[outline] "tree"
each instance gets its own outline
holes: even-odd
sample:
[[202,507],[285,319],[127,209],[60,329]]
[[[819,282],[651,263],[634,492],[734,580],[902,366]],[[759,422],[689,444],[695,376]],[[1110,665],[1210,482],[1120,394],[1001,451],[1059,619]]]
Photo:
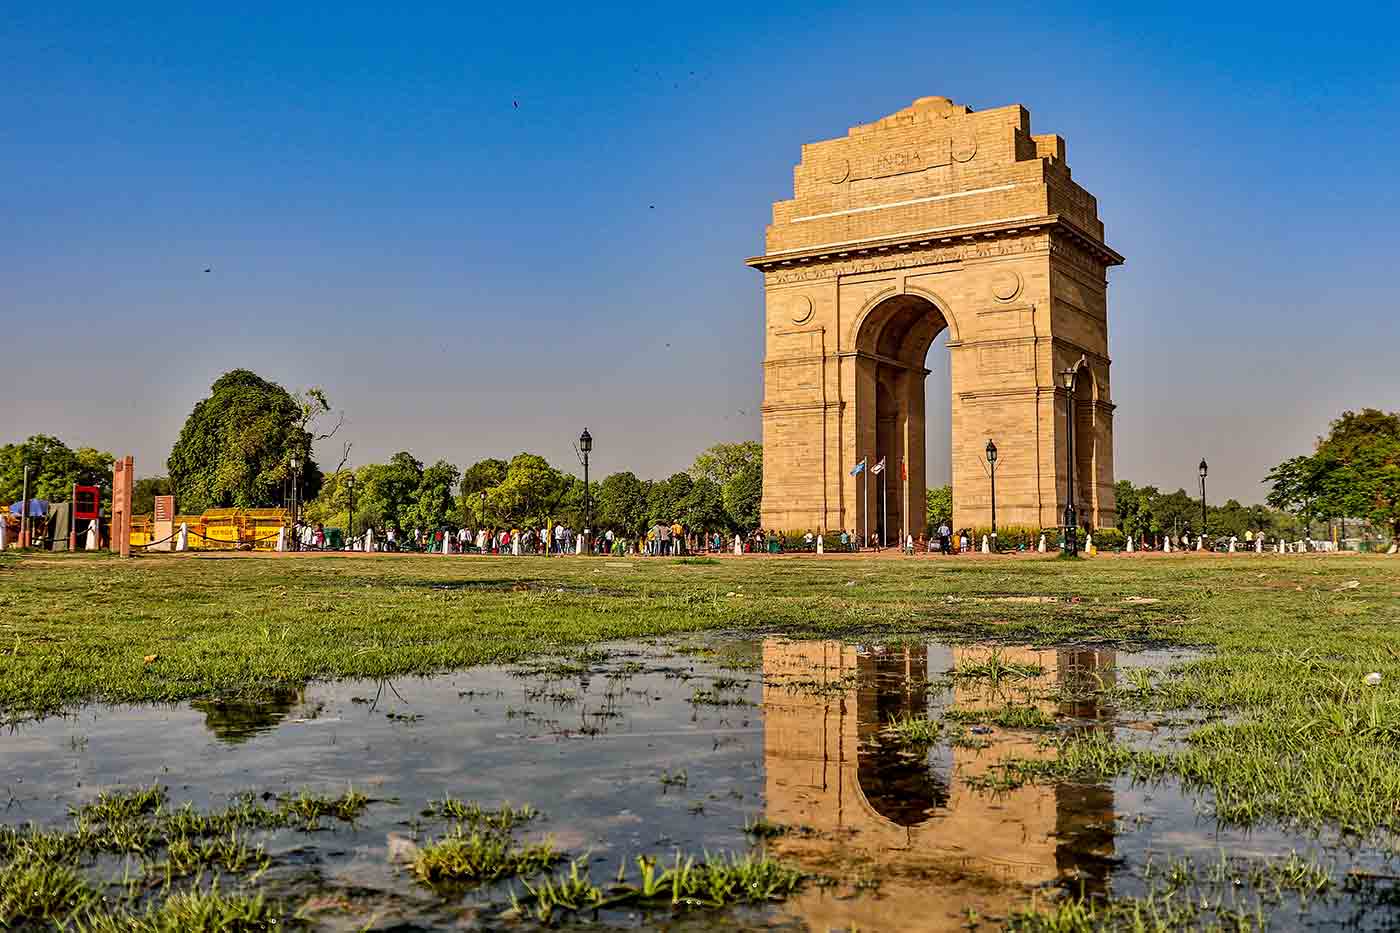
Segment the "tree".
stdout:
[[1313,455],[1291,457],[1273,468],[1265,479],[1272,484],[1268,504],[1295,512],[1305,524],[1321,518],[1364,518],[1376,525],[1388,527],[1393,537],[1400,537],[1400,413],[1388,413],[1368,407],[1360,412],[1346,411],[1330,425],[1329,433],[1318,440]]
[[951,485],[945,485],[935,488],[926,489],[926,532],[931,536],[939,526],[945,523],[952,524],[952,490]]
[[68,501],[74,484],[99,486],[103,491],[104,501],[110,501],[112,467],[114,459],[113,454],[86,447],[74,451],[58,438],[41,434],[32,436],[20,444],[8,444],[0,448],[0,502],[20,501],[24,493],[24,466],[29,466],[29,482],[28,491],[30,498],[51,501]]
[[459,513],[464,524],[485,524],[481,494],[499,486],[505,479],[508,464],[503,460],[495,458],[487,458],[477,462],[463,472],[460,485]]
[[734,527],[745,532],[757,528],[761,520],[762,484],[762,467],[761,458],[746,463],[721,487],[725,509]]
[[573,477],[568,477],[548,464],[544,457],[522,452],[509,462],[503,482],[488,491],[487,508],[487,520],[491,522],[529,527],[538,527],[555,517],[565,495],[573,484]]
[[648,496],[648,525],[662,524],[668,526],[680,519],[683,509],[683,502],[692,489],[694,482],[688,473],[677,473],[663,481],[658,481],[652,484]]
[[426,529],[437,529],[447,526],[455,512],[456,501],[452,493],[459,480],[459,471],[455,466],[440,459],[430,467],[422,470],[408,513],[414,527],[422,527]]
[[759,525],[762,494],[762,445],[754,440],[745,442],[716,444],[697,456],[689,472],[694,480],[706,479],[716,484],[720,489],[730,526],[736,529],[749,530]]
[[648,523],[648,503],[651,484],[641,481],[632,472],[620,472],[608,476],[598,484],[595,496],[595,512],[599,529],[609,529],[629,537],[636,537],[644,533]]
[[217,507],[251,507],[283,504],[290,473],[290,458],[295,455],[303,460],[301,497],[307,502],[315,497],[323,477],[310,456],[313,437],[308,427],[318,407],[324,404],[324,395],[315,390],[318,401],[298,401],[280,386],[242,368],[222,375],[211,387],[210,396],[196,404],[185,423],[168,459],[169,474],[182,512],[198,512]]
[[687,530],[699,532],[728,531],[732,525],[730,517],[725,508],[722,489],[718,483],[706,477],[701,477],[693,482],[690,489],[679,501],[680,514],[679,520]]
[[137,516],[154,512],[154,500],[156,496],[172,494],[173,485],[168,477],[163,476],[139,478],[133,486],[133,496],[132,513]]
[[747,467],[752,464],[762,465],[762,445],[754,440],[735,443],[724,443],[716,444],[697,456],[689,472],[693,479],[708,479],[722,488]]

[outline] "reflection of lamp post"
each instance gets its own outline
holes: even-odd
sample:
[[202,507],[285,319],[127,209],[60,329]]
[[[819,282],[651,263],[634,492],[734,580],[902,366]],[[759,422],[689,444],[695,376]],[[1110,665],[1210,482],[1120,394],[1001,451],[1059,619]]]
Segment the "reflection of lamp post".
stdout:
[[994,442],[989,438],[986,448],[986,456],[990,469],[991,493],[991,546],[993,551],[997,551],[996,508],[995,483],[995,473],[997,462],[997,448]]
[[591,542],[588,535],[591,529],[591,503],[589,479],[589,458],[593,445],[593,439],[586,427],[579,438],[579,448],[582,454],[585,484],[583,525],[584,523],[584,551],[591,554]]
[[1067,391],[1067,494],[1064,514],[1065,534],[1065,552],[1071,556],[1077,555],[1076,515],[1074,505],[1074,489],[1075,455],[1074,449],[1075,425],[1074,399],[1079,369],[1086,360],[1082,357],[1074,367],[1062,371],[1063,386]]
[[1202,527],[1202,533],[1203,539],[1206,534],[1207,528],[1206,479],[1208,471],[1207,461],[1203,458],[1200,462],[1198,468],[1200,481],[1201,495]]

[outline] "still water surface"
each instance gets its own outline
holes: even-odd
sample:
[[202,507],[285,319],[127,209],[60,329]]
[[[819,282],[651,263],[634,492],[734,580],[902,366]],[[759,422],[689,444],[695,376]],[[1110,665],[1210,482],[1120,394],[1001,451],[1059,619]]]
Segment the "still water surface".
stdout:
[[[1032,706],[1055,719],[1055,731],[1102,731],[1133,742],[1171,743],[1176,723],[1115,707],[1114,688],[1129,668],[1165,668],[1183,656],[1094,649],[993,648],[925,643],[882,645],[770,638],[744,642],[616,644],[600,652],[515,667],[485,667],[439,677],[315,684],[260,703],[204,700],[178,706],[91,706],[76,715],[21,724],[0,739],[0,784],[5,822],[62,825],[71,808],[109,788],[164,783],[173,802],[217,808],[236,792],[361,791],[375,800],[359,823],[308,833],[283,830],[260,836],[275,864],[257,883],[270,895],[287,899],[325,929],[496,927],[509,900],[510,881],[448,896],[415,883],[398,856],[447,826],[421,816],[427,802],[448,795],[489,805],[530,803],[546,815],[520,837],[551,837],[571,858],[591,857],[598,882],[638,854],[745,852],[759,845],[813,873],[833,879],[768,908],[682,916],[618,912],[599,919],[607,926],[845,930],[954,930],[979,922],[995,929],[1011,912],[1066,887],[1093,893],[1142,894],[1149,868],[1172,857],[1279,856],[1294,850],[1341,867],[1395,875],[1396,865],[1376,851],[1358,853],[1279,830],[1223,830],[1202,813],[1207,801],[1183,795],[1171,782],[1029,785],[997,791],[978,786],[1002,756],[1051,757],[1046,731],[972,723],[975,712]],[[1303,906],[1287,900],[1263,907],[1274,926],[1384,929],[1400,925],[1400,912],[1375,899]],[[914,751],[881,734],[891,721],[910,716],[947,717],[944,739]],[[989,661],[1018,666],[1024,673],[995,680],[947,676]],[[801,829],[759,843],[744,828],[758,819]]]

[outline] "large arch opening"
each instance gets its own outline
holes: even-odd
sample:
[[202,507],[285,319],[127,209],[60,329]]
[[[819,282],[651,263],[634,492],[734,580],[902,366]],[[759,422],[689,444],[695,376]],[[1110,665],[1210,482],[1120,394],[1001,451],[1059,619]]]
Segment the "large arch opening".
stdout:
[[[869,519],[868,532],[893,546],[905,535],[919,535],[924,531],[926,491],[930,484],[943,485],[951,474],[951,382],[946,344],[951,333],[949,319],[935,302],[918,294],[889,295],[872,306],[860,323],[855,346],[863,369],[857,385],[868,385],[869,396],[865,408],[869,427],[859,438],[857,460],[864,458],[871,467],[883,459],[887,468],[883,479],[873,476],[861,486]],[[928,402],[931,393],[935,402],[932,416]],[[932,394],[927,380],[930,375],[934,376]],[[936,364],[933,370],[927,366],[930,359]]]

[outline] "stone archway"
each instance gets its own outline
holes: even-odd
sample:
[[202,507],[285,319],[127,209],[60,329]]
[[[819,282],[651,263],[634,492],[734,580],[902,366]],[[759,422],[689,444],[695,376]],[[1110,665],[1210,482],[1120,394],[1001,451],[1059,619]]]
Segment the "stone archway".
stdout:
[[[1060,137],[1030,134],[1029,114],[1019,105],[978,112],[935,96],[839,138],[806,145],[794,175],[794,198],[774,203],[764,254],[747,261],[764,274],[766,301],[763,524],[783,531],[855,529],[921,532],[925,481],[925,357],[935,337],[947,329],[952,389],[952,467],[955,525],[980,528],[990,524],[990,487],[982,451],[991,438],[1002,452],[997,473],[998,524],[1052,527],[1059,523],[1066,496],[1068,398],[1058,373],[1083,358],[1089,371],[1077,391],[1075,499],[1083,523],[1093,528],[1115,525],[1107,320],[1107,268],[1123,260],[1105,244],[1094,198],[1071,179]],[[889,471],[887,507],[881,513],[878,482],[862,483],[850,470],[884,457]]]

